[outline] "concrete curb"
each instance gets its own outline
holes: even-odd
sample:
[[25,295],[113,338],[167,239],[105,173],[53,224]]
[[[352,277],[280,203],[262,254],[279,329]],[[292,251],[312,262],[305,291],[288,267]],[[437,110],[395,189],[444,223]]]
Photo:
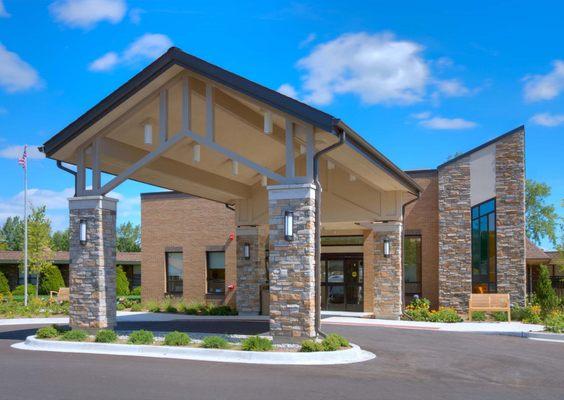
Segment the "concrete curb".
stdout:
[[533,340],[546,341],[563,343],[564,345],[564,334],[553,333],[549,332],[529,332],[525,334],[525,338],[526,337]]
[[12,348],[28,350],[58,352],[99,354],[178,359],[232,363],[284,365],[326,365],[349,364],[367,361],[376,358],[374,354],[361,349],[357,345],[351,344],[351,349],[328,352],[300,353],[292,352],[254,352],[234,350],[224,350],[163,346],[94,343],[52,341],[38,339],[34,336],[28,336],[24,342],[13,344]]

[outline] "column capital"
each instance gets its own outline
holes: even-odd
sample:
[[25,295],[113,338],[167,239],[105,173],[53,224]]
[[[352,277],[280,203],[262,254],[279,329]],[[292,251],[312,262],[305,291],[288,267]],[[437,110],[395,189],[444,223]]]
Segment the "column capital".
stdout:
[[72,197],[68,199],[69,203],[69,210],[90,209],[104,209],[114,211],[116,211],[118,199],[113,198],[105,196],[81,196],[77,197]]
[[311,198],[315,197],[315,190],[316,186],[312,183],[302,183],[298,184],[291,184],[273,185],[267,186],[269,200],[297,199],[306,198]]
[[401,221],[392,221],[388,222],[379,222],[371,223],[370,225],[370,229],[375,232],[382,233],[389,232],[391,233],[401,231],[403,224]]

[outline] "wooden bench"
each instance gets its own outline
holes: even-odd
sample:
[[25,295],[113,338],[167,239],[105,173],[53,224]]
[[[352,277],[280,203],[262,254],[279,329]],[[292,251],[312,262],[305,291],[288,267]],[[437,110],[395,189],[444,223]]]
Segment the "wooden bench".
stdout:
[[53,299],[53,295],[56,295],[56,301],[60,303],[64,301],[69,301],[70,299],[70,289],[68,288],[63,287],[56,291],[50,291],[50,298]]
[[469,307],[469,321],[472,321],[472,312],[477,311],[493,312],[496,311],[507,312],[509,322],[511,321],[510,294],[481,294],[473,293],[470,294]]

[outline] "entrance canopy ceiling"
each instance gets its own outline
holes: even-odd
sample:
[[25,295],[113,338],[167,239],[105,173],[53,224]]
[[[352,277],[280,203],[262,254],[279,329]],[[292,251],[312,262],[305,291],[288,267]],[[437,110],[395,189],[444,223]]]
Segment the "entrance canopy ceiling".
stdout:
[[[289,176],[298,181],[311,181],[311,160],[314,153],[338,141],[337,132],[345,131],[347,142],[324,157],[330,164],[349,176],[351,181],[360,181],[368,188],[379,192],[396,191],[417,194],[420,190],[416,183],[339,119],[183,52],[175,47],[171,49],[44,144],[43,150],[49,158],[117,176],[224,202],[251,197],[257,187],[280,183]],[[122,182],[117,178],[114,185],[107,182],[98,183],[98,195]],[[288,170],[289,156],[295,160],[295,174]],[[152,139],[147,142],[147,125]]]

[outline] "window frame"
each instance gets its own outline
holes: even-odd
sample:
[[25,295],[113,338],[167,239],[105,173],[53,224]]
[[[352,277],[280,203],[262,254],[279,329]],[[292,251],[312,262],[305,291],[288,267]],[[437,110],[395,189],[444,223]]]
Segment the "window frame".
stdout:
[[[226,279],[226,257],[227,255],[225,249],[221,250],[207,250],[206,253],[206,294],[211,295],[224,295],[226,291],[225,289]],[[224,262],[223,266],[224,276],[222,290],[219,292],[214,292],[210,291],[210,281],[216,281],[221,279],[211,279],[210,276],[210,257],[209,259],[211,253],[224,253]]]
[[[498,274],[497,265],[497,201],[495,197],[494,197],[476,204],[470,208],[470,229],[471,241],[470,245],[471,261],[471,277],[472,293],[481,293],[474,290],[474,287],[479,284],[487,284],[487,291],[484,293],[497,293]],[[487,261],[487,268],[486,281],[482,280],[483,274],[474,274],[474,231],[473,227],[474,221],[478,221],[479,225],[482,217],[486,217],[488,227],[487,232],[489,233],[493,232],[494,238],[493,258],[489,246],[489,237],[488,238]],[[480,210],[482,205],[493,202],[493,210],[482,214]],[[479,230],[478,247],[479,245],[478,253],[481,254],[482,250],[481,245],[482,239],[481,237],[482,231],[480,226]],[[490,279],[491,268],[490,263],[492,257],[494,263],[493,272],[495,279],[493,283]],[[494,222],[493,231],[489,230],[490,215],[494,214]],[[478,211],[477,216],[473,217],[473,212],[476,208]],[[480,255],[480,264],[482,259]]]
[[[403,269],[403,276],[404,296],[412,296],[416,294],[422,297],[422,283],[423,279],[422,262],[423,241],[421,233],[414,233],[412,234],[405,234],[403,237],[403,246],[402,251],[403,255],[402,259]],[[419,271],[418,276],[418,282],[406,282],[406,276],[405,249],[406,240],[410,238],[419,238],[419,244],[418,267]],[[417,293],[407,292],[406,290],[407,284],[416,284],[420,287]]]
[[[183,296],[184,276],[183,251],[165,251],[165,292],[167,295],[178,296],[178,295]],[[171,280],[169,277],[169,254],[180,254],[182,263],[182,279],[181,277],[182,284],[181,286],[182,290],[172,292],[170,288],[171,284],[170,285]]]

